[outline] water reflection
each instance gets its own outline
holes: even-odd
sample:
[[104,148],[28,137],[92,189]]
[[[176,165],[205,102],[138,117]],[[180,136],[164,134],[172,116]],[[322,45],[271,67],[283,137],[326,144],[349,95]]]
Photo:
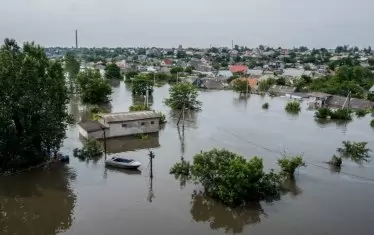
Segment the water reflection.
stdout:
[[111,79],[110,81],[110,85],[115,88],[119,87],[120,86],[121,80],[119,79]]
[[190,211],[193,221],[200,222],[209,223],[210,228],[214,230],[218,230],[222,229],[227,233],[241,233],[246,226],[259,223],[261,222],[261,216],[265,214],[259,202],[255,203],[245,206],[247,207],[232,208],[228,207],[213,199],[207,196],[200,192],[195,191],[192,196],[192,207]]
[[[132,104],[135,105],[145,105],[146,103],[146,97],[144,96],[138,96],[140,95],[134,96],[133,94],[132,99]],[[153,95],[149,95],[148,98],[148,106],[152,106],[154,102],[154,98]]]
[[[127,136],[116,138],[111,138],[106,140],[107,149],[107,153],[112,154],[137,150],[146,149],[156,148],[160,147],[159,138],[159,134],[158,132],[156,133],[150,133],[147,138],[142,138],[135,136]],[[100,142],[103,144],[103,141]]]
[[283,194],[291,194],[293,196],[297,196],[301,194],[302,193],[302,189],[297,186],[296,181],[295,179],[290,178],[288,179],[287,179],[283,182],[282,189]]
[[[184,121],[184,126],[187,128],[197,129],[198,128],[197,121],[198,113],[197,111],[187,110],[186,110],[184,114],[185,122]],[[181,110],[170,110],[169,113],[170,119],[170,123],[176,126],[178,122],[179,118],[180,120],[180,125],[183,125],[183,116]]]
[[323,119],[315,118],[315,121],[319,127],[324,128],[329,126],[334,125],[339,129],[343,132],[341,133],[346,133],[347,131],[348,123],[349,125],[350,121],[334,120],[327,120]]
[[74,179],[75,175],[64,166],[60,165],[56,165],[48,169],[37,169],[17,175],[5,177],[0,177],[0,234],[11,234],[28,235],[33,234],[37,235],[42,234],[56,234],[59,232],[67,230],[71,225],[73,221],[72,215],[75,202],[75,196],[70,188],[70,181]]

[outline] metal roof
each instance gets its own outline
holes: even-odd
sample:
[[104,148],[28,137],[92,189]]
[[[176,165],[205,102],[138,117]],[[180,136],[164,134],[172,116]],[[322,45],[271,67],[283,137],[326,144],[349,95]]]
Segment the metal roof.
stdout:
[[111,123],[129,121],[139,120],[150,119],[159,118],[162,116],[158,113],[153,111],[140,111],[136,112],[131,112],[113,113],[101,115],[102,119],[107,123]]
[[88,121],[80,122],[77,124],[80,126],[86,131],[89,133],[90,132],[99,131],[97,130],[107,129],[107,127],[106,127],[97,121],[93,121],[89,120]]

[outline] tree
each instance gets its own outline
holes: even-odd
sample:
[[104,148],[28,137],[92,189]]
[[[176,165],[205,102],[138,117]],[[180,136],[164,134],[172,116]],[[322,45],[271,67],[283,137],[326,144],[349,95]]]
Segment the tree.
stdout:
[[[178,167],[186,173],[191,172],[192,178],[202,184],[205,189],[205,193],[219,200],[228,205],[239,205],[249,201],[256,201],[276,197],[280,195],[280,177],[272,171],[269,174],[264,172],[262,159],[255,157],[249,160],[235,153],[224,150],[213,149],[213,150],[195,155],[193,159],[193,164],[186,164],[182,167]],[[190,165],[190,172],[185,168]],[[178,170],[175,166],[172,170]]]
[[185,68],[184,71],[185,72],[191,74],[194,69],[195,71],[195,67],[193,66],[189,66]]
[[302,156],[287,156],[285,153],[281,159],[278,159],[278,164],[280,167],[282,172],[285,176],[293,178],[295,170],[300,167],[305,166],[305,162],[303,160]]
[[193,85],[189,83],[185,82],[181,82],[176,84],[169,89],[170,98],[165,99],[164,103],[171,108],[179,110],[183,108],[183,107],[187,109],[194,110],[198,110],[200,109],[202,104],[201,102],[197,100],[198,95],[198,91],[196,87]]
[[285,86],[286,84],[286,79],[284,77],[280,77],[275,81],[276,85],[278,85]]
[[120,68],[114,63],[110,63],[112,64],[108,64],[105,69],[105,78],[108,79],[120,79],[122,78]]
[[80,68],[80,62],[76,59],[74,54],[71,52],[67,52],[65,55],[65,70],[68,74],[71,81],[75,81],[77,75],[78,75]]
[[240,94],[250,92],[251,90],[251,88],[246,78],[242,79],[243,78],[238,78],[233,81],[233,90],[240,93]]
[[153,82],[149,77],[148,75],[144,74],[140,74],[135,77],[132,82],[132,94],[135,95],[146,95],[148,89],[148,95],[152,95],[153,91]]
[[290,101],[290,103],[289,101],[285,107],[285,110],[290,113],[296,113],[300,112],[300,103],[297,101]]
[[57,153],[65,136],[65,130],[70,118],[67,112],[68,96],[63,69],[61,63],[50,61],[47,57],[43,48],[32,43],[25,43],[22,50],[14,40],[6,39],[0,50],[0,85],[1,89],[0,96],[1,103],[0,110],[0,171],[27,167],[38,164],[50,159],[51,155]]
[[358,142],[344,141],[342,142],[343,146],[342,148],[337,148],[337,152],[341,154],[342,157],[349,158],[353,161],[360,163],[364,162],[368,162],[370,158],[370,154],[371,150],[370,148],[367,148],[367,142]]
[[185,71],[184,70],[182,67],[174,67],[170,69],[170,73],[175,74]]
[[79,73],[77,80],[81,94],[81,98],[84,103],[97,104],[105,103],[109,101],[109,96],[112,92],[111,86],[107,80],[102,78],[100,72],[97,70],[92,69],[88,69]]

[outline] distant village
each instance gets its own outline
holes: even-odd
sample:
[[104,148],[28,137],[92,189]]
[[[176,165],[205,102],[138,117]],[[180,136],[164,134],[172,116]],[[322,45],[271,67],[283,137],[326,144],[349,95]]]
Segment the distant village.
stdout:
[[[115,63],[121,70],[124,75],[132,73],[161,74],[172,76],[181,81],[190,82],[203,89],[229,89],[231,82],[235,79],[247,79],[253,93],[261,92],[260,83],[269,80],[275,81],[267,91],[275,95],[282,95],[300,99],[307,98],[317,101],[325,101],[329,99],[330,103],[336,106],[341,106],[345,101],[345,94],[330,94],[326,92],[316,92],[300,85],[302,78],[310,83],[314,80],[322,79],[333,76],[339,66],[358,66],[374,73],[374,57],[371,47],[360,49],[356,47],[339,46],[334,49],[311,49],[303,47],[289,49],[281,48],[273,48],[262,45],[253,49],[236,45],[231,48],[223,47],[218,48],[214,47],[205,49],[191,48],[183,48],[180,44],[178,48],[64,48],[57,47],[45,49],[47,54],[51,59],[60,59],[68,52],[74,52],[81,60],[81,70],[88,68],[96,68],[104,75],[106,64]],[[353,108],[366,108],[373,107],[374,79],[369,87],[365,88],[353,101]]]

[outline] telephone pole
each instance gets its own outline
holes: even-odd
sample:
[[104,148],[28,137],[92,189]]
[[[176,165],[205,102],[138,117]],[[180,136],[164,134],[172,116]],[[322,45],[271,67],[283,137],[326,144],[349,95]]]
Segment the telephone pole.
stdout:
[[150,177],[152,180],[153,176],[153,159],[155,158],[155,154],[151,151],[149,152],[150,166]]
[[103,132],[104,144],[104,151],[105,161],[107,158],[107,152],[106,137],[106,132],[104,127],[102,127]]

